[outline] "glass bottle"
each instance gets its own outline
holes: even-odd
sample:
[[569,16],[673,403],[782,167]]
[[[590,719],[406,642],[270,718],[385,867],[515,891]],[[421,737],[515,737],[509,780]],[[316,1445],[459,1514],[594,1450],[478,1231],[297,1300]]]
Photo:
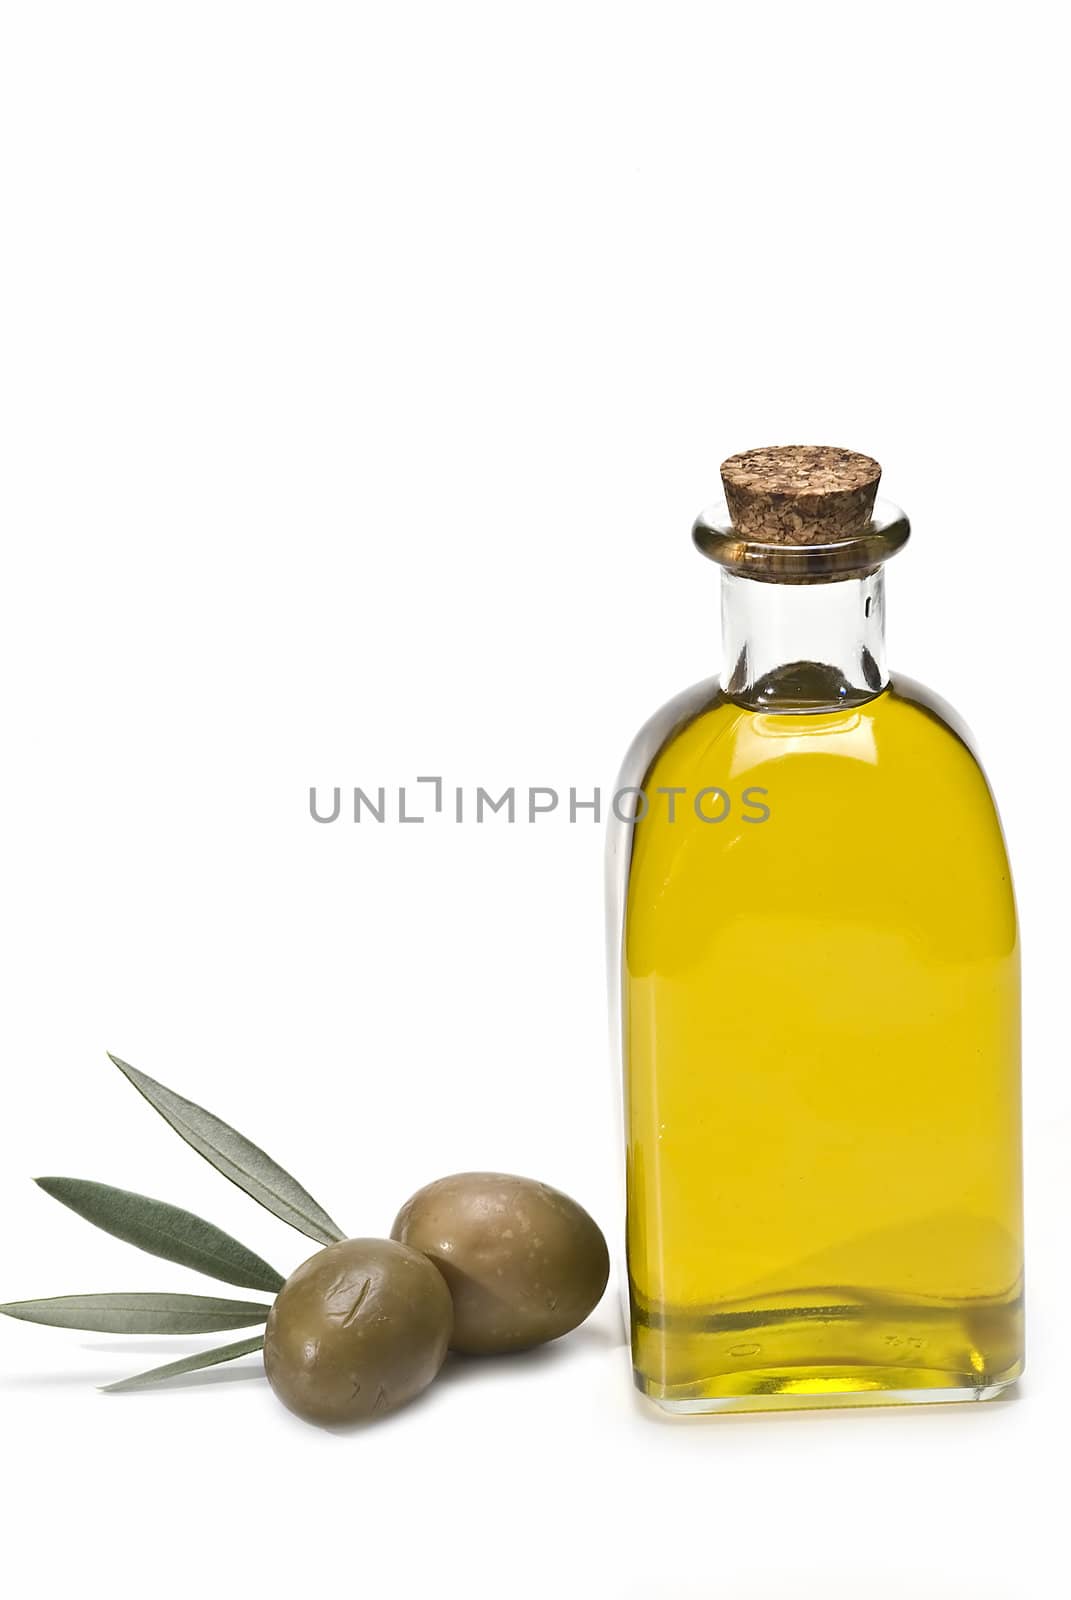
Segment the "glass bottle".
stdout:
[[1023,1369],[1018,940],[1012,883],[998,813],[966,730],[948,706],[914,682],[885,670],[883,562],[908,540],[907,518],[875,498],[880,469],[870,458],[828,448],[784,447],[733,457],[721,468],[728,502],[700,515],[693,532],[698,549],[721,565],[724,675],[690,688],[648,721],[629,750],[618,787],[610,842],[612,950],[625,1089],[628,1272],[634,1369],[638,1388],[672,1412],[976,1399],[998,1395]]

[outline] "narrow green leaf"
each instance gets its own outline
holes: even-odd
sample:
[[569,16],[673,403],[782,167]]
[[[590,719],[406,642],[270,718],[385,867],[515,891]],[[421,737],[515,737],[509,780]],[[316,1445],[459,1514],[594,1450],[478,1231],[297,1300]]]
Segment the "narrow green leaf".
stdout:
[[99,1228],[151,1254],[181,1264],[232,1285],[275,1293],[285,1280],[274,1268],[215,1225],[185,1210],[146,1196],[92,1181],[52,1176],[35,1179],[45,1192]]
[[228,1362],[263,1349],[264,1341],[263,1335],[208,1350],[146,1371],[102,1387],[102,1393],[117,1393],[153,1385],[181,1375]]
[[0,1304],[0,1313],[20,1320],[89,1331],[129,1334],[188,1334],[218,1331],[266,1322],[270,1305],[183,1294],[139,1293],[116,1293],[97,1295],[78,1295]]
[[303,1234],[324,1245],[339,1241],[346,1236],[304,1188],[258,1147],[216,1116],[177,1094],[109,1053],[111,1060],[177,1133],[213,1166],[265,1208]]

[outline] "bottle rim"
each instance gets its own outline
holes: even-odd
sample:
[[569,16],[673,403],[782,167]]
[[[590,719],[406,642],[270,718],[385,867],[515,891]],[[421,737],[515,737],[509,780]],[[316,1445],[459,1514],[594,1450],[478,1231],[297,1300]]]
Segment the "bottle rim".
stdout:
[[852,538],[824,544],[761,543],[741,534],[733,525],[725,499],[716,501],[701,512],[692,529],[693,542],[702,554],[738,576],[774,583],[814,583],[868,575],[903,548],[911,534],[907,515],[894,503],[878,498],[868,523]]

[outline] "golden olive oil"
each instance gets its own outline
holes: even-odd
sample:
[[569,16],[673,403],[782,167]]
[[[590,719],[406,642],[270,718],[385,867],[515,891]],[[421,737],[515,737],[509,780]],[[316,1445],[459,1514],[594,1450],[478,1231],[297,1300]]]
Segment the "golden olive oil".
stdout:
[[1018,948],[1014,900],[1001,828],[983,772],[949,712],[915,685],[896,677],[872,697],[846,709],[765,711],[713,688],[663,738],[641,779],[647,810],[631,827],[620,966],[626,1105],[628,1262],[636,1381],[649,1396],[682,1410],[985,1396],[1017,1376],[1022,1366]]

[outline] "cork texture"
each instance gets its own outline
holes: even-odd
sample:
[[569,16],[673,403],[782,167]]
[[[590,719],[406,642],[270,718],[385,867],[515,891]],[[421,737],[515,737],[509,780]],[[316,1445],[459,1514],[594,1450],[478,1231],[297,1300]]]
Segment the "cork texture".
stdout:
[[721,476],[733,525],[742,537],[764,543],[797,546],[832,543],[856,537],[870,522],[882,467],[872,457],[838,447],[790,445],[759,448],[735,455],[722,462]]

